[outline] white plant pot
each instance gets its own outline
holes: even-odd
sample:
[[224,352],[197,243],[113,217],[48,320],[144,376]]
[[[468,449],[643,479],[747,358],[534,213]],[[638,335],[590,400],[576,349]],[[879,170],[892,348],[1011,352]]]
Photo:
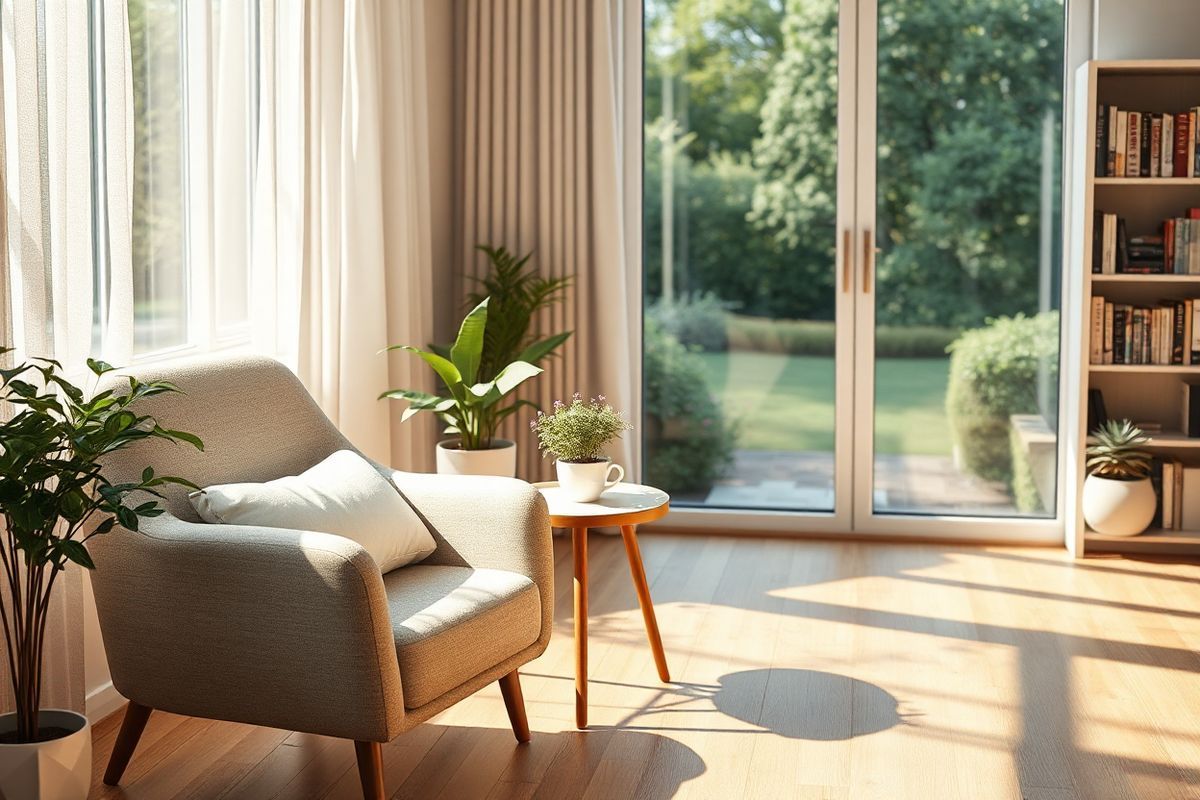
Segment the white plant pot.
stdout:
[[[0,797],[24,800],[87,800],[91,784],[92,748],[90,725],[86,717],[68,710],[42,709],[39,713],[39,724],[42,728],[59,727],[73,731],[69,735],[47,741],[25,744],[0,744]],[[16,713],[0,715],[0,735],[17,729]]]
[[[610,459],[606,458],[600,461],[583,463],[566,462],[561,460],[556,460],[556,470],[561,492],[567,499],[576,502],[591,502],[597,500],[605,490],[617,485],[624,478],[624,471],[620,465],[612,463]],[[610,473],[616,469],[616,477],[610,479]]]
[[463,450],[458,447],[458,439],[447,439],[438,443],[436,450],[436,466],[438,474],[449,475],[487,475],[505,477],[516,477],[516,445],[513,441],[498,439],[493,440],[495,447],[484,450]]
[[1085,520],[1090,528],[1099,533],[1112,536],[1134,536],[1143,532],[1153,519],[1157,505],[1157,497],[1150,479],[1124,481],[1090,475],[1085,479],[1082,497],[1082,509]]

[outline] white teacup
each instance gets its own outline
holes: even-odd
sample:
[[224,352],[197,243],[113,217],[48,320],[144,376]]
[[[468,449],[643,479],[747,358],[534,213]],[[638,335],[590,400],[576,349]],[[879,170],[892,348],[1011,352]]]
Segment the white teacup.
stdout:
[[[605,490],[613,487],[620,483],[624,476],[624,468],[606,458],[599,461],[583,463],[556,461],[556,470],[562,494],[569,500],[577,502],[589,502],[597,500]],[[616,470],[616,478],[610,479],[612,470]]]

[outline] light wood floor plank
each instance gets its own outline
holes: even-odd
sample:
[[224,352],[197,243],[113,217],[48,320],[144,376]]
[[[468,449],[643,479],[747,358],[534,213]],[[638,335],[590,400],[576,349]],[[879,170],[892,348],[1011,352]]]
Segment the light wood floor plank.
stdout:
[[[1200,800],[1200,565],[1115,558],[1075,561],[1056,550],[640,534],[641,546],[673,681],[658,681],[619,537],[591,536],[590,730],[574,730],[570,541],[555,539],[555,634],[547,653],[520,671],[534,741],[516,745],[497,686],[487,688],[383,748],[386,788],[393,798],[509,800],[580,798],[796,798],[806,800]],[[121,720],[118,715],[94,726],[94,799],[115,800],[299,799],[354,800],[361,797],[352,744],[337,739],[154,713],[119,789],[98,782]]]

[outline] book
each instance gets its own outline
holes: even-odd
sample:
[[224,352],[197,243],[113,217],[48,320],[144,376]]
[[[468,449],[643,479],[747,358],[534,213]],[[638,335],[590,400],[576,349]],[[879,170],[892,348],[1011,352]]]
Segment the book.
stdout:
[[1125,272],[1129,263],[1128,239],[1125,221],[1123,218],[1114,215],[1116,231],[1116,244],[1114,272]]
[[1192,318],[1191,359],[1190,363],[1195,364],[1200,364],[1200,302],[1193,301],[1192,306]]
[[1126,355],[1126,305],[1114,303],[1113,310],[1113,364],[1127,364]]
[[1184,382],[1181,386],[1181,425],[1180,429],[1183,435],[1189,438],[1200,438],[1200,386]]
[[1108,419],[1101,390],[1092,388],[1088,390],[1088,410],[1087,431],[1093,431],[1107,423]]
[[1162,528],[1169,530],[1174,528],[1174,497],[1175,481],[1174,477],[1175,463],[1171,460],[1164,459],[1163,468],[1161,506],[1162,506]]
[[1161,177],[1161,153],[1163,114],[1153,114],[1150,119],[1149,177]]
[[1183,313],[1184,319],[1183,354],[1183,364],[1188,365],[1192,365],[1192,341],[1194,333],[1194,304],[1193,300],[1189,299],[1184,301],[1184,309]]
[[1139,132],[1139,143],[1140,147],[1138,164],[1140,177],[1149,177],[1151,173],[1150,165],[1151,149],[1151,114],[1144,113],[1139,114],[1140,127]]
[[1128,112],[1120,111],[1116,116],[1115,143],[1114,166],[1114,176],[1126,176],[1126,156],[1127,142]]
[[1156,458],[1151,461],[1151,473],[1150,477],[1152,486],[1155,492],[1157,500],[1155,514],[1151,523],[1151,527],[1158,528],[1162,528],[1162,508],[1163,486],[1163,463],[1161,459]]
[[1111,177],[1118,176],[1116,161],[1117,145],[1117,119],[1120,112],[1115,105],[1106,106],[1108,119],[1105,131],[1107,139],[1107,153],[1105,174]]
[[[1161,153],[1161,159],[1160,176],[1165,177],[1173,177],[1173,171],[1174,116],[1168,113],[1163,115],[1162,120]],[[1111,130],[1111,126],[1105,131]]]
[[[1172,304],[1170,316],[1172,333],[1171,338],[1170,364],[1181,365],[1185,363],[1184,353],[1185,349],[1185,303],[1181,300],[1174,300]],[[1190,340],[1187,345],[1190,347]]]
[[1094,162],[1094,174],[1097,178],[1106,176],[1108,146],[1107,141],[1108,105],[1097,104],[1095,126],[1096,132]]
[[1187,177],[1195,177],[1195,153],[1196,149],[1195,134],[1197,127],[1197,116],[1196,109],[1192,108],[1188,115],[1189,125],[1188,130],[1186,158],[1185,168]]
[[1177,113],[1174,118],[1173,177],[1189,177],[1188,149],[1191,138],[1191,129],[1189,123],[1189,115],[1185,113]]
[[1106,301],[1104,305],[1104,339],[1102,357],[1102,364],[1113,364],[1113,336],[1114,314],[1114,303]]
[[1102,296],[1092,296],[1091,329],[1089,359],[1092,364],[1103,364],[1104,329],[1105,309],[1104,310],[1105,300]]
[[1182,471],[1182,484],[1180,494],[1179,530],[1200,530],[1200,468],[1183,466]]
[[1125,177],[1138,177],[1140,173],[1141,143],[1141,113],[1134,111],[1127,113],[1125,171]]

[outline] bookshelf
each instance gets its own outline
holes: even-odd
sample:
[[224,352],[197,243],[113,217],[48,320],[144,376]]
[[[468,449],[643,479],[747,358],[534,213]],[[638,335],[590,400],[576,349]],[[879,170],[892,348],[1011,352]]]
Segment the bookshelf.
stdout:
[[1075,76],[1069,254],[1069,267],[1064,283],[1064,360],[1066,409],[1075,409],[1073,430],[1064,431],[1066,459],[1063,472],[1066,491],[1065,537],[1067,548],[1077,556],[1113,552],[1154,555],[1200,555],[1200,530],[1151,530],[1132,538],[1108,537],[1087,529],[1081,510],[1087,435],[1089,389],[1101,390],[1108,416],[1160,423],[1165,431],[1155,437],[1150,447],[1155,455],[1179,459],[1187,466],[1200,467],[1200,440],[1187,437],[1177,430],[1182,410],[1182,382],[1200,383],[1200,364],[1090,364],[1092,297],[1103,296],[1108,302],[1152,307],[1162,300],[1200,299],[1200,274],[1092,274],[1094,213],[1113,212],[1124,219],[1130,236],[1156,233],[1162,220],[1182,216],[1189,207],[1200,207],[1200,177],[1096,177],[1097,108],[1103,105],[1152,113],[1183,112],[1200,104],[1200,60],[1165,60],[1157,61],[1091,61],[1081,66]]

